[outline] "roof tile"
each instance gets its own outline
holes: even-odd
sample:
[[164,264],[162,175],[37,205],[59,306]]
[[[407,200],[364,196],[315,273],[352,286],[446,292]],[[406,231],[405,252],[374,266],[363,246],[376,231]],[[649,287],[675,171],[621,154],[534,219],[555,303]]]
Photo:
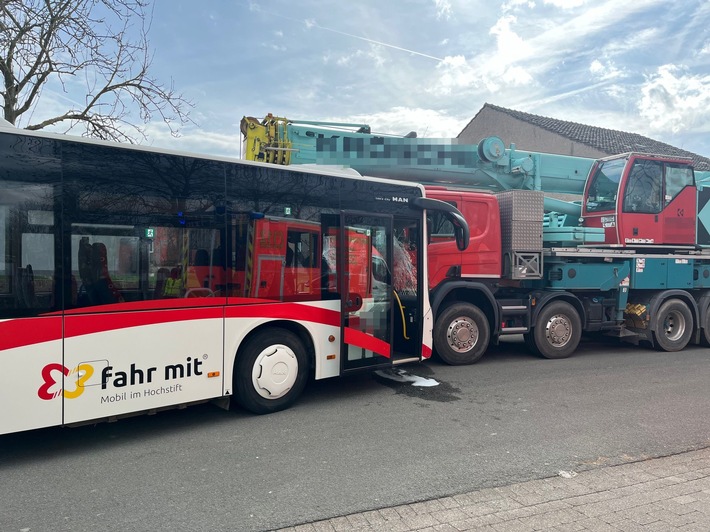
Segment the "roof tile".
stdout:
[[487,103],[483,106],[504,113],[517,119],[558,134],[576,142],[582,143],[611,155],[628,152],[642,152],[663,155],[688,157],[693,160],[695,168],[700,171],[710,171],[710,158],[705,157],[638,134],[614,130],[546,117],[509,109]]

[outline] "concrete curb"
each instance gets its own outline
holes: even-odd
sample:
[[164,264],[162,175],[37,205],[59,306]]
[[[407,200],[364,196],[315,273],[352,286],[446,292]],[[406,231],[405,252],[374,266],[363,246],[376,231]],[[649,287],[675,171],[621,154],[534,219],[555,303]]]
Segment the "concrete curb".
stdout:
[[710,448],[670,456],[575,473],[562,471],[560,476],[471,492],[417,503],[353,514],[282,529],[278,532],[390,531],[395,532],[423,531],[430,532],[454,532],[471,530],[492,532],[575,531],[613,532],[654,531],[688,531],[707,532],[710,528]]

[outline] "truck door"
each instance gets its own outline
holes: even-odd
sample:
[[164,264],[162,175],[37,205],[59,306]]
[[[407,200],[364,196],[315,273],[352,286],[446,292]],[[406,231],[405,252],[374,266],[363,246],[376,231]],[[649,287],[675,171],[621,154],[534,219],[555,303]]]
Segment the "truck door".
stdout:
[[[323,216],[324,254],[333,255],[332,247],[335,242],[335,254],[338,290],[341,296],[341,371],[359,368],[392,364],[392,303],[393,297],[391,268],[392,260],[392,217],[357,213],[344,213],[339,216]],[[373,263],[376,259],[379,272],[376,279],[373,273]]]

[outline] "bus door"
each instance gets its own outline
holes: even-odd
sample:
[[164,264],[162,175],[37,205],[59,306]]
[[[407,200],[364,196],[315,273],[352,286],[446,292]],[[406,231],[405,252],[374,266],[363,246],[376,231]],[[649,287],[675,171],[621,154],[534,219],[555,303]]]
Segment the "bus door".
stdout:
[[[336,250],[336,273],[338,290],[341,295],[341,371],[392,363],[392,277],[389,266],[385,268],[389,273],[376,279],[373,274],[373,261],[377,260],[378,264],[390,265],[392,254],[392,217],[355,213],[343,213],[340,218],[335,240]],[[329,251],[325,248],[332,244],[332,227],[328,227],[324,220],[324,254]]]

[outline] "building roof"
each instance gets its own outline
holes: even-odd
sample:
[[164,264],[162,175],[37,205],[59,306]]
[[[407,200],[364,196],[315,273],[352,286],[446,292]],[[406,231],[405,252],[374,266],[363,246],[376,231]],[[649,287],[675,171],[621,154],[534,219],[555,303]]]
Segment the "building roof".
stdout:
[[696,169],[700,171],[710,171],[710,159],[656,140],[637,134],[581,124],[532,114],[505,108],[485,103],[480,112],[486,108],[509,115],[514,118],[560,135],[576,142],[584,144],[610,155],[631,152],[651,153],[661,155],[688,157],[692,159]]

